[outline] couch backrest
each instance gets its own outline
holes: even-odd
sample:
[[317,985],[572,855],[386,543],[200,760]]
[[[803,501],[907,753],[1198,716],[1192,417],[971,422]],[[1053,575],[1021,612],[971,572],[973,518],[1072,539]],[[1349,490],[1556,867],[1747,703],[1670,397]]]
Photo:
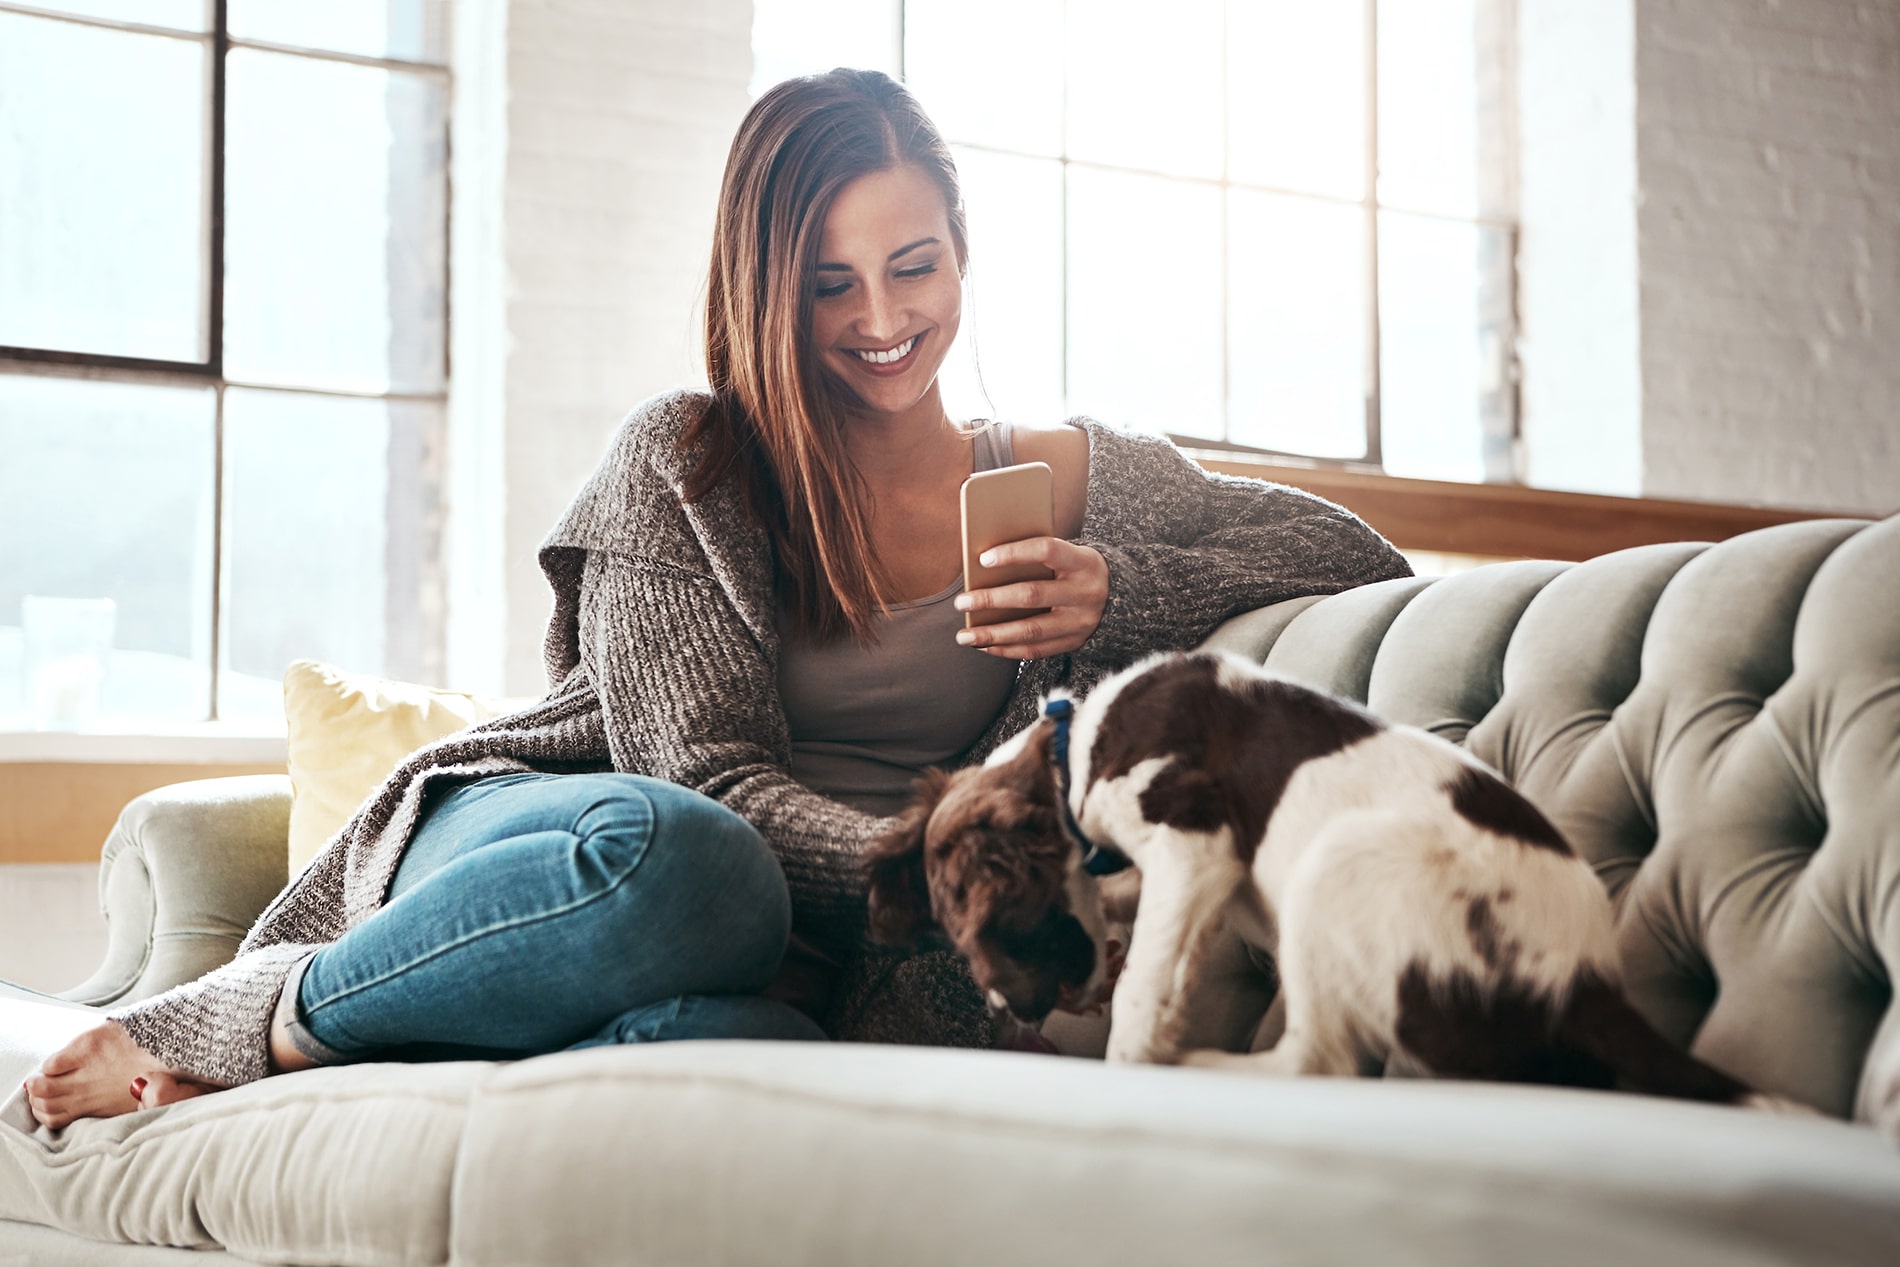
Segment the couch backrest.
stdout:
[[1442,579],[1393,581],[1327,598],[1289,601],[1229,621],[1209,642],[1364,702],[1389,720],[1419,726],[1466,746],[1529,795],[1598,871],[1614,900],[1631,999],[1662,1031],[1738,1077],[1841,1114],[1900,1124],[1900,1018],[1891,981],[1900,964],[1900,516],[1881,521],[1825,520],[1768,528],[1717,545],[1675,544],[1636,548],[1573,565],[1537,562],[1492,565]]

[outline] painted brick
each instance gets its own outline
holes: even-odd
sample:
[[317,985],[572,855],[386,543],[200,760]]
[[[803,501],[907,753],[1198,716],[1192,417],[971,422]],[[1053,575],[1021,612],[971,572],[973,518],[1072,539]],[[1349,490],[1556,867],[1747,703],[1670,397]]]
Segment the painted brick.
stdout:
[[[518,694],[542,690],[541,643],[551,600],[535,560],[536,550],[630,408],[653,393],[703,380],[697,336],[717,185],[733,132],[748,103],[752,5],[746,0],[466,0],[462,11],[490,27],[488,43],[458,40],[458,55],[493,64],[486,92],[500,101],[501,119],[480,134],[485,165],[499,169],[494,278],[458,289],[456,321],[493,321],[497,334],[466,352],[484,361],[469,373],[500,398],[499,434],[475,460],[489,469],[460,486],[475,493],[458,532],[479,544],[454,550],[463,601],[450,623],[490,621],[501,627],[499,637],[472,640],[453,664],[457,681]],[[500,532],[479,526],[499,513]]]
[[1833,0],[1637,0],[1637,108],[1644,488],[1650,493],[1879,513],[1900,509],[1900,457],[1893,439],[1900,408],[1900,141],[1900,6]]
[[1869,0],[1521,0],[1518,17],[1523,469],[1538,484],[1614,491],[1612,472],[1649,493],[1878,513],[1900,509],[1900,73],[1900,4]]

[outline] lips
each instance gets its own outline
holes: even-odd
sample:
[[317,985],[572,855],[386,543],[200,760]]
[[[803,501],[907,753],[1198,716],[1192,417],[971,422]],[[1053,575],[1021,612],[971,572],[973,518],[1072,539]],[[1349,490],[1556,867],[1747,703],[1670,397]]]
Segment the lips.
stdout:
[[906,358],[913,349],[918,337],[913,336],[892,348],[885,350],[877,350],[855,349],[854,354],[862,360],[874,364],[893,364]]
[[845,349],[853,362],[860,371],[877,376],[893,376],[905,373],[916,359],[918,347],[928,335],[926,331],[885,349]]

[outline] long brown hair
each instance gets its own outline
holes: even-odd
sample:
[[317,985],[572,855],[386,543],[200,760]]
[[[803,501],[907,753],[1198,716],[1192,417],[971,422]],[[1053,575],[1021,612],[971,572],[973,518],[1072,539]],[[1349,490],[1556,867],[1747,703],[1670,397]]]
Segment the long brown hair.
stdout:
[[780,83],[759,98],[742,122],[729,153],[717,210],[706,314],[705,355],[714,402],[681,442],[700,451],[684,485],[685,501],[697,501],[729,477],[737,478],[745,502],[767,529],[793,618],[800,629],[822,643],[848,635],[874,642],[874,619],[891,593],[890,578],[870,546],[868,492],[844,445],[844,423],[859,403],[851,390],[824,371],[810,338],[819,248],[825,219],[840,189],[861,176],[911,163],[929,175],[943,192],[959,273],[967,266],[966,222],[956,167],[943,138],[905,87],[878,71],[842,68]]

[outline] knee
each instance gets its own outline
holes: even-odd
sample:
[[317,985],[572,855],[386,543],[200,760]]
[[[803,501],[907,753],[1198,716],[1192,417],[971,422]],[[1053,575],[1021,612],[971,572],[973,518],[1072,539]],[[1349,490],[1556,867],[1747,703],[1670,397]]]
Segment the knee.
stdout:
[[701,798],[703,804],[677,826],[678,854],[689,861],[702,902],[702,917],[727,937],[734,958],[757,960],[766,976],[775,971],[789,939],[791,928],[791,903],[782,868],[767,842],[750,823],[717,803]]
[[791,934],[791,904],[783,872],[765,839],[748,821],[724,806],[694,791],[669,784],[648,789],[652,838],[642,886],[665,892],[670,924],[704,947],[709,956],[727,964],[737,983],[727,989],[759,989],[775,971]]

